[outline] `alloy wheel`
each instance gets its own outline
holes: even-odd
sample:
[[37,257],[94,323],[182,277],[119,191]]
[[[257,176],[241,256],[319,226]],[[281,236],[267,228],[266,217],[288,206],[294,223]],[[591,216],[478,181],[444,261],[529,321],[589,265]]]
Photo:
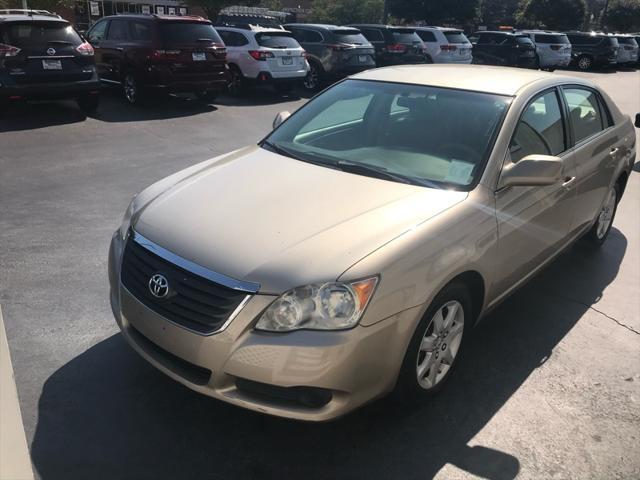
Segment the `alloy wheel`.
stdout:
[[128,74],[125,76],[123,88],[124,88],[125,97],[129,103],[134,104],[136,103],[138,95],[138,89],[136,81],[132,74]]
[[464,310],[460,302],[453,300],[441,306],[434,314],[426,330],[419,347],[416,364],[416,372],[418,383],[423,389],[428,390],[432,389],[442,381],[451,367],[458,353],[463,336],[464,326]]
[[228,89],[229,93],[233,95],[239,95],[242,89],[242,78],[240,73],[234,68],[230,70],[230,77],[228,85]]
[[607,233],[610,227],[612,222],[616,204],[616,193],[615,188],[612,187],[604,203],[598,218],[597,222],[596,235],[599,240],[603,239]]
[[318,87],[319,83],[319,72],[317,67],[314,63],[310,63],[310,69],[307,75],[304,80],[304,87],[308,90],[314,90]]
[[590,58],[585,56],[586,57],[581,57],[578,61],[578,66],[580,70],[589,70],[591,67],[592,62]]

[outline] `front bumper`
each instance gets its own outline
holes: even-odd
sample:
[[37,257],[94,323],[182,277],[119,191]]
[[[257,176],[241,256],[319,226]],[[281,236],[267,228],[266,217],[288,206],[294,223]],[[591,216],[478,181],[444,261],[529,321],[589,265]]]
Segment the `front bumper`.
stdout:
[[[113,236],[109,257],[110,294],[112,310],[125,339],[144,358],[173,379],[200,393],[249,409],[273,415],[307,421],[323,421],[338,417],[393,390],[405,351],[420,311],[418,306],[368,327],[358,326],[350,330],[329,332],[307,331],[273,334],[253,331],[254,321],[276,296],[255,294],[230,324],[223,330],[207,336],[196,334],[170,322],[144,305],[120,284],[119,263],[123,247],[118,236]],[[269,394],[269,388],[281,391],[318,394],[329,400],[315,405]],[[247,383],[267,387],[265,395],[245,388]]]

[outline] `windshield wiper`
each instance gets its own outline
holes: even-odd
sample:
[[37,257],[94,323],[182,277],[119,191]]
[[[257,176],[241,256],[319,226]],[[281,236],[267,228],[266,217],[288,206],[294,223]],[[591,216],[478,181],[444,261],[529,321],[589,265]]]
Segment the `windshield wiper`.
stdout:
[[398,174],[391,173],[385,168],[361,163],[357,163],[346,161],[339,161],[334,165],[341,170],[350,173],[364,175],[376,178],[390,180],[402,183],[424,186],[421,182],[416,179]]
[[276,153],[285,156],[298,160],[304,160],[303,158],[287,149],[279,145],[268,140],[264,140],[262,143],[263,147],[265,145],[271,149]]

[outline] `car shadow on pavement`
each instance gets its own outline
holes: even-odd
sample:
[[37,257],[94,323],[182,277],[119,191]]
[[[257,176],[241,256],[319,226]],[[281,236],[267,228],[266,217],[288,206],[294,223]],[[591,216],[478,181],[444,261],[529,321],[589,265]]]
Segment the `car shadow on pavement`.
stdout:
[[276,92],[269,87],[254,87],[248,89],[240,95],[234,96],[225,94],[218,97],[214,103],[218,105],[237,107],[248,107],[274,105],[300,100],[302,98],[296,89],[289,93],[280,93]]
[[87,117],[85,113],[78,107],[74,101],[58,101],[54,102],[31,102],[27,103],[21,102],[4,104],[0,104],[0,133],[29,130],[81,122],[85,121]]
[[216,478],[248,479],[283,478],[370,478],[429,479],[448,463],[485,479],[514,479],[520,471],[520,462],[513,452],[499,450],[490,445],[478,445],[474,438],[536,369],[554,355],[554,349],[616,277],[628,244],[623,234],[614,228],[605,246],[600,251],[578,244],[561,256],[532,281],[494,311],[470,337],[465,355],[447,387],[430,401],[412,408],[401,407],[384,398],[334,422],[321,424],[303,423],[265,416],[237,408],[193,392],[164,376],[136,355],[118,334],[102,341],[57,370],[45,383],[39,402],[38,422],[31,448],[33,463],[42,479],[109,479]]

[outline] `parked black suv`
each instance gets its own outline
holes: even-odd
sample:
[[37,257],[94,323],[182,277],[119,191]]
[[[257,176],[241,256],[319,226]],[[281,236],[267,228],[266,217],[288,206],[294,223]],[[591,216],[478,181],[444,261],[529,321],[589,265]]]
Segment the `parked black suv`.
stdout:
[[473,45],[473,63],[481,64],[507,66],[529,68],[538,68],[538,63],[535,45],[527,35],[501,31],[481,31],[472,35],[471,38]]
[[582,32],[565,32],[572,45],[572,65],[580,70],[589,70],[600,67],[614,67],[617,63],[617,51],[619,47],[618,40],[614,37],[603,34],[598,34]]
[[308,24],[284,24],[284,28],[292,33],[294,37],[306,51],[310,70],[303,84],[307,90],[314,91],[327,81],[333,80],[371,68],[376,66],[374,48],[357,29],[332,25]]
[[127,102],[137,104],[153,92],[175,92],[194,93],[206,101],[212,101],[217,93],[226,89],[227,83],[226,51],[223,42],[209,21],[195,16],[132,15],[120,15],[102,18],[88,31],[87,36],[95,50],[96,62],[100,80],[109,84],[122,85]]
[[403,64],[417,64],[426,63],[427,59],[425,48],[421,39],[413,28],[391,26],[387,25],[360,24],[351,26],[359,29],[365,37],[375,47],[376,55],[376,62],[378,66],[383,66]]
[[74,29],[67,21],[58,16],[42,10],[0,10],[0,101],[5,100],[76,98],[80,107],[87,111],[93,111],[99,106],[99,82],[96,72],[93,49]]

